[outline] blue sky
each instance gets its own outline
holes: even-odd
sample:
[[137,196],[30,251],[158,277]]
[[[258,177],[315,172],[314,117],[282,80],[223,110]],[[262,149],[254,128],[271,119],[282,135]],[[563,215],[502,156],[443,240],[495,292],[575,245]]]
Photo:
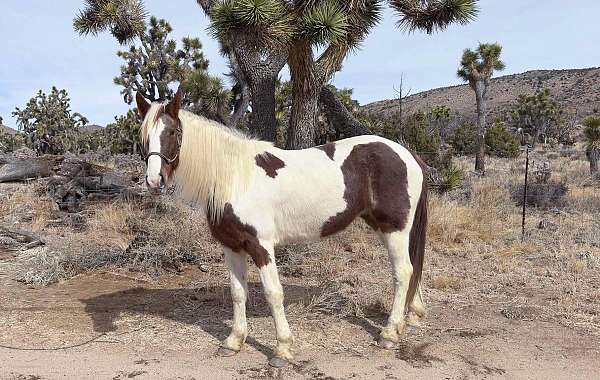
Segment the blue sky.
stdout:
[[[499,42],[504,46],[505,74],[517,73],[533,69],[562,69],[600,66],[600,29],[597,25],[600,4],[599,0],[480,0],[481,13],[476,21],[466,26],[453,26],[443,32],[430,36],[418,33],[408,34],[395,29],[396,17],[387,9],[382,21],[367,38],[361,49],[347,58],[343,70],[334,76],[333,83],[338,86],[354,88],[355,97],[361,104],[394,97],[394,86],[398,84],[401,73],[404,73],[405,83],[413,92],[460,83],[455,73],[463,48],[476,46],[477,42]],[[114,54],[120,47],[109,34],[92,37],[80,37],[72,30],[72,18],[83,4],[81,0],[42,1],[26,0],[4,0],[0,17],[0,112],[6,125],[14,126],[15,122],[10,115],[16,106],[22,107],[40,88],[48,93],[52,85],[67,89],[72,100],[72,109],[88,117],[90,122],[103,125],[111,121],[115,115],[126,112],[127,107],[112,80],[119,72],[120,59]],[[174,37],[192,36],[199,37],[204,45],[204,51],[211,63],[209,70],[214,74],[221,75],[227,71],[226,62],[218,53],[218,46],[206,32],[208,22],[195,0],[162,1],[158,0],[145,0],[149,13],[166,19],[174,26]]]

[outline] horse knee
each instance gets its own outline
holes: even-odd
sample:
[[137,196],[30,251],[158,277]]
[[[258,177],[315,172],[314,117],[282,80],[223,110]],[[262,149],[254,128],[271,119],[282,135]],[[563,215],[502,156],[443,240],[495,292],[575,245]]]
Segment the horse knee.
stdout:
[[283,303],[284,295],[282,290],[265,290],[265,297],[270,304],[274,305],[278,305]]

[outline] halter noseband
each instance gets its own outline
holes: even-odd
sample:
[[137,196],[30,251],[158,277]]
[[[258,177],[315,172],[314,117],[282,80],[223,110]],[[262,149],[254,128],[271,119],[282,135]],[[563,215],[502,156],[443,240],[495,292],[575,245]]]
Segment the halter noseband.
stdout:
[[179,158],[179,153],[177,153],[174,157],[170,159],[166,157],[166,156],[159,152],[149,152],[151,153],[147,154],[145,160],[147,164],[149,159],[149,158],[154,155],[158,156],[168,164],[170,165],[174,162]]

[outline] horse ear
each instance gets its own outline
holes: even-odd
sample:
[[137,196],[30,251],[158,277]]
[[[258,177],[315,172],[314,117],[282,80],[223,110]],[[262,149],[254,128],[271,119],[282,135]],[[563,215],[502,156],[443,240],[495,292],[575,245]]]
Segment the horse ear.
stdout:
[[143,121],[147,113],[150,108],[150,103],[142,96],[140,92],[136,92],[136,102],[139,114]]
[[173,99],[166,105],[165,109],[166,113],[170,116],[175,120],[177,120],[179,111],[180,110],[182,101],[183,93],[181,86],[180,86],[177,91]]

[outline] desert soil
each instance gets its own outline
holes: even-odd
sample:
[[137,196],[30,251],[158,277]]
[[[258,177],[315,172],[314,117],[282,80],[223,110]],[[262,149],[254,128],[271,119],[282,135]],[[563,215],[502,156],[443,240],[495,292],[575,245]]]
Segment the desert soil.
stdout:
[[[230,306],[227,300],[228,289],[224,268],[214,268],[223,274],[221,283],[214,283],[215,276],[190,267],[181,274],[162,277],[159,281],[140,280],[122,271],[101,270],[46,287],[31,287],[13,281],[10,269],[0,273],[0,379],[261,379],[265,378],[304,379],[403,379],[407,378],[444,379],[488,378],[517,379],[587,379],[600,378],[600,338],[596,335],[537,319],[535,311],[524,307],[507,312],[506,305],[490,303],[476,304],[453,304],[431,300],[427,319],[421,329],[408,331],[396,350],[380,350],[375,344],[377,333],[386,316],[380,312],[366,313],[364,318],[320,314],[296,318],[293,310],[289,313],[296,340],[297,359],[293,364],[282,370],[272,370],[266,364],[274,343],[273,330],[267,308],[260,299],[260,286],[255,281],[251,284],[249,308],[249,337],[245,349],[234,358],[215,357],[215,353],[220,341],[226,337],[230,320]],[[286,281],[285,287],[288,306],[311,294],[311,288]],[[11,254],[5,251],[0,259],[10,264]]]

